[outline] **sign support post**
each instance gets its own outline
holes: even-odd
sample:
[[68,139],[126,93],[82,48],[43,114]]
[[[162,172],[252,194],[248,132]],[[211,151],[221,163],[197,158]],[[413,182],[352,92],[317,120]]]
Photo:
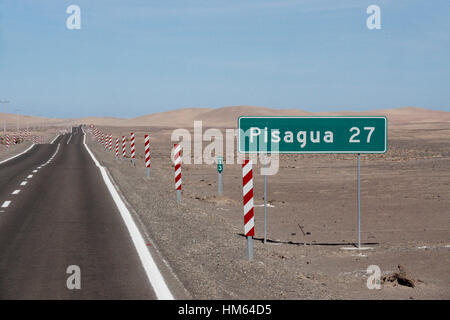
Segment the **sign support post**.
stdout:
[[252,260],[254,255],[253,242],[253,237],[251,236],[247,236],[247,244],[248,256],[248,260]]
[[265,155],[264,160],[264,244],[266,243],[267,239],[267,171],[266,173],[267,167],[267,158]]
[[358,152],[357,157],[357,205],[358,215],[357,219],[358,231],[357,238],[358,236],[358,246],[359,250],[361,248],[360,233],[360,155]]
[[222,156],[218,156],[217,168],[218,174],[218,195],[221,196],[222,196],[223,192],[222,178],[223,166],[223,158]]

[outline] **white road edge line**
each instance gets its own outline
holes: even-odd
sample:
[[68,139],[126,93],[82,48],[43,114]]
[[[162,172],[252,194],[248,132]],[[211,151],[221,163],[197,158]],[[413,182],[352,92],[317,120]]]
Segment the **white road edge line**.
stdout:
[[31,146],[24,151],[20,153],[9,158],[2,161],[0,161],[0,164],[4,163],[17,157],[29,151],[35,144],[32,144]]
[[12,201],[5,201],[2,205],[1,207],[4,208],[8,207],[11,202]]
[[83,140],[83,144],[93,160],[95,164],[99,169],[106,185],[120,213],[129,232],[140,259],[150,283],[153,288],[156,295],[159,300],[174,300],[174,298],[168,287],[151,254],[147,247],[143,238],[129,211],[117,192],[108,176],[104,167],[100,165],[100,164],[90,150],[86,143],[86,135],[82,127],[82,131],[84,135]]
[[13,195],[14,193],[14,195],[19,193],[21,190],[19,189],[12,192]]

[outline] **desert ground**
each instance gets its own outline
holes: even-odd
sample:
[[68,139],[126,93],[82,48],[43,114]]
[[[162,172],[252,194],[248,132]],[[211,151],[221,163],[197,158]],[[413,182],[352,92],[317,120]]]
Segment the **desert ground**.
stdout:
[[[4,131],[0,131],[0,162],[24,151],[32,145],[32,137],[35,136],[39,137],[39,143],[50,143],[57,135],[61,131],[68,130],[68,127],[54,126],[47,124],[45,127],[44,125],[40,126],[36,125],[36,126],[28,128],[29,135],[27,137],[23,128],[22,129],[23,140],[19,141],[19,138],[16,144],[13,144],[12,141],[13,136],[19,137],[19,132],[18,134],[17,128],[13,128],[9,127]],[[11,143],[9,148],[6,147],[6,141],[5,137],[8,133]]]
[[[176,202],[174,186],[174,169],[170,158],[172,145],[171,136],[174,129],[184,127],[192,132],[192,120],[203,120],[203,132],[209,127],[216,127],[225,132],[225,128],[235,128],[238,115],[277,114],[276,110],[235,108],[219,110],[214,118],[209,110],[197,110],[146,117],[147,125],[143,126],[144,120],[114,120],[108,126],[108,119],[80,119],[73,123],[96,124],[99,129],[116,137],[126,136],[129,149],[130,131],[136,134],[136,166],[132,165],[129,158],[116,160],[113,152],[107,150],[88,135],[86,141],[99,161],[106,167],[152,241],[149,245],[157,249],[179,280],[181,289],[175,294],[180,297],[198,299],[450,299],[450,113],[411,108],[384,110],[361,114],[388,115],[388,152],[384,155],[361,155],[361,240],[366,250],[350,250],[357,240],[356,155],[281,155],[279,173],[268,177],[268,242],[263,244],[263,178],[260,174],[260,164],[254,165],[255,205],[255,255],[252,261],[246,259],[246,241],[243,235],[243,219],[241,163],[225,163],[223,175],[224,194],[218,197],[217,188],[218,175],[215,164],[182,164],[183,198],[181,205]],[[411,287],[389,281],[382,282],[381,289],[368,290],[367,283],[369,265],[378,265],[384,277],[397,271],[400,264],[416,287]],[[150,134],[151,176],[146,179],[144,163],[144,134]],[[301,111],[277,111],[283,115],[306,114]]]

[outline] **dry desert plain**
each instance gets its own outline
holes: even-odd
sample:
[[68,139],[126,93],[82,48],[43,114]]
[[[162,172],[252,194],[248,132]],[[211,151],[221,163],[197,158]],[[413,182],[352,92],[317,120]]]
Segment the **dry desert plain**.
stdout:
[[13,136],[19,136],[16,128],[9,127],[5,132],[1,131],[0,136],[1,140],[0,149],[0,161],[10,158],[16,155],[21,153],[29,148],[32,144],[32,137],[34,136],[38,137],[39,141],[43,143],[50,143],[57,135],[60,131],[63,132],[64,130],[68,131],[69,127],[51,126],[47,122],[47,125],[29,127],[29,135],[27,138],[23,132],[24,141],[16,144],[11,143],[9,148],[6,147],[5,142],[5,134],[8,134],[11,140]]
[[[183,202],[177,205],[175,198],[173,165],[170,156],[172,145],[171,134],[177,127],[192,130],[193,120],[203,120],[203,128],[235,128],[238,115],[306,115],[311,113],[295,110],[277,110],[253,107],[230,107],[217,109],[189,109],[124,120],[91,118],[76,120],[87,125],[94,123],[99,129],[116,137],[126,136],[128,141],[130,132],[136,132],[137,166],[132,166],[129,159],[117,161],[113,155],[88,135],[86,141],[99,161],[107,168],[124,197],[133,209],[135,217],[141,222],[152,243],[179,279],[176,297],[202,299],[450,299],[450,113],[414,108],[404,108],[361,113],[349,112],[335,113],[341,115],[386,115],[388,119],[388,152],[384,155],[361,155],[361,213],[362,243],[368,250],[344,250],[352,247],[356,240],[357,215],[356,198],[356,155],[281,155],[279,173],[268,177],[268,242],[263,244],[263,178],[259,172],[260,164],[254,165],[255,203],[255,258],[251,261],[246,260],[246,241],[243,234],[242,182],[240,164],[225,164],[223,174],[224,196],[217,196],[217,165],[183,164]],[[371,265],[378,265],[383,276],[391,275],[401,264],[415,284],[413,288],[385,280],[380,290],[367,288],[367,268]],[[151,135],[151,177],[145,178],[143,134]]]

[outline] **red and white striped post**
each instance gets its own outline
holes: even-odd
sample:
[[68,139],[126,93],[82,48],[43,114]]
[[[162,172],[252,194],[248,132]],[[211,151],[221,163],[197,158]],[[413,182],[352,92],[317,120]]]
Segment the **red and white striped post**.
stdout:
[[9,140],[9,136],[10,135],[6,134],[6,146],[9,150],[10,141]]
[[132,131],[131,136],[130,148],[131,152],[131,161],[134,166],[135,164],[135,135]]
[[174,144],[174,151],[173,149],[174,159],[175,181],[175,185],[177,202],[181,204],[181,191],[182,187],[181,170],[181,146],[178,144]]
[[248,259],[251,260],[253,257],[253,247],[254,225],[254,212],[253,189],[252,164],[252,160],[245,159],[242,165],[243,187],[243,195],[244,217],[244,234],[247,238]]
[[115,149],[116,160],[120,159],[119,158],[119,140],[120,142],[119,138],[116,138],[116,142]]
[[110,134],[109,137],[109,151],[112,151],[112,134]]
[[106,147],[107,143],[106,145],[107,135],[103,133],[102,134],[101,142],[104,148],[106,149]]
[[122,136],[122,152],[123,160],[127,159],[126,158],[126,141],[125,136]]
[[146,173],[147,177],[150,177],[150,154],[149,139],[149,135],[146,134],[145,137],[144,141],[145,147],[145,159]]
[[106,134],[105,133],[103,143],[105,150],[109,149],[108,148],[108,142],[109,136],[110,135]]

